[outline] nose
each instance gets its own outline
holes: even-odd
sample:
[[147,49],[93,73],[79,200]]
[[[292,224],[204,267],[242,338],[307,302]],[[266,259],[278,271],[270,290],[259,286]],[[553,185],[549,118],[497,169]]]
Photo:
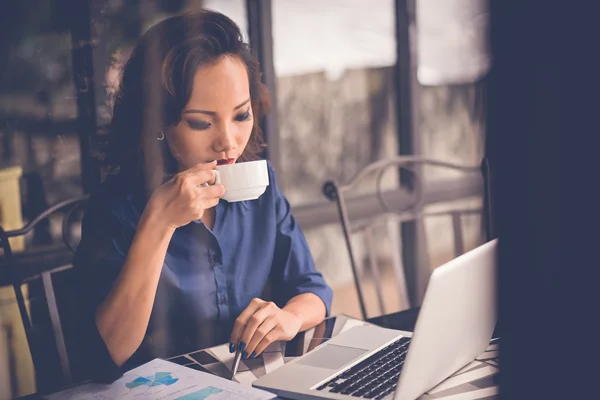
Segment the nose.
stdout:
[[235,149],[236,145],[235,135],[233,131],[233,127],[229,124],[225,124],[221,130],[217,139],[214,145],[214,150],[217,152],[222,152],[226,153],[231,150]]

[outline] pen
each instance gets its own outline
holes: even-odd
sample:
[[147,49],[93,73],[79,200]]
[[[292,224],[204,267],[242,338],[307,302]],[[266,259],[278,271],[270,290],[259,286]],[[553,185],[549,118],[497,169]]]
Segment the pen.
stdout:
[[233,380],[234,377],[237,372],[242,355],[242,352],[238,346],[234,359],[232,366],[230,380]]

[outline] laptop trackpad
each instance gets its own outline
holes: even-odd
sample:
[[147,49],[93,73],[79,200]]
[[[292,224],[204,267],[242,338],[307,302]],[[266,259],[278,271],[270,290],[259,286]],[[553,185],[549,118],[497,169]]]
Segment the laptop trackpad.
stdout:
[[309,353],[297,361],[297,363],[310,366],[335,370],[340,368],[350,362],[364,354],[368,350],[328,344],[318,350]]

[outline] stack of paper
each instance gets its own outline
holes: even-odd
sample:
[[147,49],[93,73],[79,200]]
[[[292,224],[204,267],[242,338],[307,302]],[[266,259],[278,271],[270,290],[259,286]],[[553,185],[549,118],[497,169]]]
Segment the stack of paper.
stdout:
[[435,399],[454,400],[468,400],[485,399],[487,400],[495,398],[499,395],[498,375],[499,371],[498,344],[493,344],[488,347],[484,353],[471,363],[461,369],[422,396],[419,400],[431,400]]
[[83,400],[144,399],[193,400],[259,400],[276,398],[273,394],[246,386],[206,373],[187,368],[171,362],[160,359],[156,359],[124,374],[122,378],[109,385],[101,384],[86,384],[45,397],[49,400]]

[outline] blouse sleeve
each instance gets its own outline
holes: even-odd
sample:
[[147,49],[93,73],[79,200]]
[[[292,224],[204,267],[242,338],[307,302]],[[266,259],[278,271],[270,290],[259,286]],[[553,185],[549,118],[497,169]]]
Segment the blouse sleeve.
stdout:
[[86,208],[82,224],[82,238],[73,262],[76,280],[77,309],[76,334],[76,367],[79,373],[87,379],[105,382],[111,382],[121,376],[127,366],[120,368],[113,361],[96,325],[95,318],[96,309],[107,296],[116,280],[125,261],[127,252],[132,241],[135,230],[120,217],[110,207],[96,199],[92,199]]
[[314,261],[304,235],[292,214],[290,204],[278,188],[273,171],[269,164],[270,184],[272,188],[276,214],[277,226],[276,244],[272,267],[273,277],[273,293],[276,304],[285,305],[291,298],[304,293],[312,293],[318,296],[323,302],[326,308],[327,316],[330,315],[331,306],[333,294],[331,289],[325,281],[321,273],[316,270]]

